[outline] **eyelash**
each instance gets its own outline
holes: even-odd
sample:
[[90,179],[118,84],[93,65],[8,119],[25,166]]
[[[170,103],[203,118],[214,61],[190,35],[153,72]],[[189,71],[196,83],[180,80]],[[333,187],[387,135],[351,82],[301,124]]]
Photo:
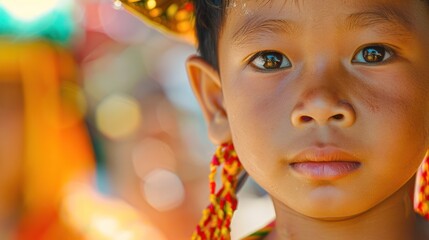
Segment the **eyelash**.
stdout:
[[[268,72],[272,71],[276,71],[292,67],[292,64],[288,57],[278,51],[270,50],[258,52],[252,56],[248,61],[248,64],[258,71]],[[351,63],[369,65],[377,65],[382,64],[394,57],[395,53],[392,48],[382,44],[370,44],[359,48],[354,54]],[[271,68],[265,65],[268,64],[274,65]],[[255,62],[255,61],[259,60],[259,63]]]
[[[275,71],[290,68],[292,65],[289,59],[283,54],[277,51],[269,50],[265,50],[267,51],[262,51],[255,54],[249,59],[248,64],[252,66],[254,68],[259,71]],[[266,64],[271,64],[272,66],[271,68]],[[259,60],[261,62],[255,62]],[[259,66],[257,65],[262,65],[263,63],[263,66]]]
[[359,64],[376,65],[382,64],[389,60],[396,55],[392,48],[382,44],[371,44],[361,47],[355,52],[351,61],[353,63]]

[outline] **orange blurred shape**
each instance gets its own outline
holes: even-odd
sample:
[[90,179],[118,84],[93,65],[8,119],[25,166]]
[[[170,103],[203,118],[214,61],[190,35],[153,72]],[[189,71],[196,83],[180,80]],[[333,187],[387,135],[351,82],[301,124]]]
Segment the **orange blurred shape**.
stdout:
[[94,158],[88,135],[83,120],[83,99],[79,92],[77,81],[77,67],[70,52],[58,45],[42,40],[25,41],[17,42],[1,37],[0,42],[0,83],[6,81],[19,83],[22,87],[24,102],[24,155],[22,161],[22,168],[24,179],[21,191],[23,198],[22,213],[19,222],[17,239],[34,240],[45,239],[81,239],[73,236],[58,215],[58,208],[62,200],[64,186],[73,181],[82,182],[91,182],[94,171]]

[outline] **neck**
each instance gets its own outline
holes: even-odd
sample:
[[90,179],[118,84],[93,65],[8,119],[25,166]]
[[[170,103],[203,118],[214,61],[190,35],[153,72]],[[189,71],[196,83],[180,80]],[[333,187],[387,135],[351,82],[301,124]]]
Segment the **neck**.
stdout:
[[413,239],[417,240],[422,238],[417,227],[418,219],[414,213],[409,193],[410,186],[412,189],[412,180],[408,184],[388,198],[367,211],[358,215],[337,220],[327,220],[311,218],[298,213],[281,203],[274,201],[275,208],[277,217],[276,222],[276,226],[274,230],[267,239],[280,240],[311,240],[315,239],[322,240],[342,239],[355,240],[361,239],[372,240],[386,239],[393,240]]

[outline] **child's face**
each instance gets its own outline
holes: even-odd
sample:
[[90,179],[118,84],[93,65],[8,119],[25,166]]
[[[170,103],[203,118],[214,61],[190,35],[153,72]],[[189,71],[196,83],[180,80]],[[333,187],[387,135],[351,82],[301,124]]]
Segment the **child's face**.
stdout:
[[[203,104],[212,138],[218,142],[230,140],[226,132],[230,132],[239,156],[248,173],[278,201],[303,214],[315,217],[342,217],[357,214],[370,209],[402,187],[414,174],[423,158],[428,145],[429,111],[429,8],[423,0],[365,0],[353,1],[323,0],[288,1],[282,0],[260,1],[235,0],[231,2],[219,41],[219,77],[206,66],[190,61],[192,78],[204,81],[211,79],[213,84],[194,85]],[[341,163],[326,162],[327,160],[346,161]],[[307,149],[303,156],[296,155]],[[297,161],[314,162],[296,164]]]

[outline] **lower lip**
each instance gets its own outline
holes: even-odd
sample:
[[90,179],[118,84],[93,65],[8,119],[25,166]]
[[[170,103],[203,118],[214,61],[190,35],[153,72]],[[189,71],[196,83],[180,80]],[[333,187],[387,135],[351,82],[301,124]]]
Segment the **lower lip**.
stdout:
[[295,171],[304,176],[316,180],[330,180],[337,179],[341,177],[345,176],[355,171],[362,165],[358,162],[342,161],[329,161],[327,162],[302,162],[289,164]]

